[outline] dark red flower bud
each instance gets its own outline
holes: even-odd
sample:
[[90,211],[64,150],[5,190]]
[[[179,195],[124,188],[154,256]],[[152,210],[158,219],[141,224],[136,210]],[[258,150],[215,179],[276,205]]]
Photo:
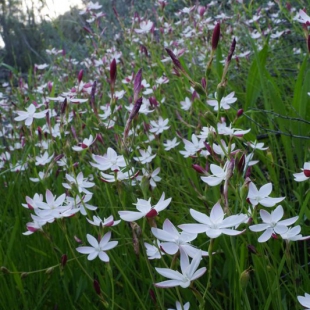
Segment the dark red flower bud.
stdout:
[[156,296],[153,290],[151,289],[150,288],[149,293],[151,298],[154,303],[155,305],[156,303]]
[[236,41],[235,38],[234,38],[231,45],[227,59],[227,62],[230,62],[232,58],[233,54],[235,50],[236,45]]
[[245,154],[242,154],[242,155],[237,164],[237,169],[240,174],[242,174],[244,169],[245,163]]
[[151,97],[150,96],[149,101],[151,105],[151,106],[156,107],[159,105],[159,104],[155,97]]
[[147,218],[152,218],[156,216],[157,216],[158,212],[154,209],[151,209],[146,215]]
[[248,245],[247,247],[249,252],[251,252],[253,254],[257,254],[257,252],[256,248],[252,245]]
[[78,83],[80,83],[82,81],[83,77],[83,69],[81,69],[78,74]]
[[310,52],[310,35],[308,35],[307,44],[309,54]]
[[192,167],[193,169],[199,173],[204,174],[208,173],[207,172],[204,168],[197,164],[193,164]]
[[204,90],[205,89],[206,90],[207,85],[206,80],[207,79],[203,78],[201,80],[201,84]]
[[63,268],[64,268],[67,262],[67,255],[65,254],[63,254],[61,258],[61,264]]
[[53,82],[49,81],[48,80],[47,86],[49,93],[51,93],[53,86]]
[[116,82],[117,70],[117,66],[115,58],[114,58],[111,63],[110,66],[110,82],[113,88],[114,88],[115,82]]
[[206,10],[206,7],[202,6],[198,6],[198,10],[197,8],[198,14],[201,16],[199,17],[203,17],[204,14]]
[[216,50],[217,47],[219,42],[220,36],[220,23],[217,23],[213,31],[212,40],[212,50]]
[[65,114],[65,113],[67,106],[67,98],[65,98],[61,106],[61,114]]
[[139,95],[139,94],[141,90],[142,86],[141,84],[142,80],[142,69],[139,69],[139,70],[136,75],[134,81],[134,102],[135,104],[138,99]]
[[242,116],[243,114],[243,109],[239,109],[237,112],[237,116],[238,118]]
[[94,280],[93,283],[94,288],[97,294],[100,295],[101,294],[100,285],[98,281],[96,280]]
[[180,62],[175,55],[171,50],[166,48],[166,50],[172,60],[174,65],[175,65],[176,69],[180,69],[179,70],[184,72],[185,71],[182,66]]

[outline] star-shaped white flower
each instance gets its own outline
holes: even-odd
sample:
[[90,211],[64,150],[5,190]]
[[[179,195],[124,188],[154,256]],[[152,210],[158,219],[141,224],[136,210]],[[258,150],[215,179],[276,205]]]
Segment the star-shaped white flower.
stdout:
[[308,180],[310,177],[310,162],[305,162],[303,167],[302,170],[301,168],[302,172],[293,174],[294,178],[295,181],[300,182]]
[[224,219],[225,215],[221,206],[218,201],[213,207],[210,214],[210,217],[204,214],[193,209],[190,209],[190,215],[200,224],[184,224],[177,226],[186,232],[193,233],[201,233],[205,232],[208,237],[212,238],[216,238],[223,234],[232,236],[237,235],[242,233],[244,231],[239,231],[231,228],[234,228],[242,223],[246,222],[248,218],[245,214],[233,215],[229,216]]
[[162,281],[164,282],[155,283],[155,286],[162,288],[168,288],[172,287],[181,286],[182,288],[186,288],[190,286],[191,282],[200,277],[206,272],[206,267],[203,267],[197,270],[201,260],[201,251],[199,251],[193,259],[191,263],[189,263],[189,258],[185,252],[181,248],[180,252],[181,252],[180,258],[181,272],[177,271],[167,268],[155,268],[158,273],[163,276],[172,280]]
[[170,126],[167,126],[167,125],[169,121],[168,119],[162,120],[164,119],[160,116],[157,122],[155,121],[150,121],[150,123],[152,127],[149,131],[155,134],[155,135],[159,135],[160,134],[164,131],[170,128]]
[[310,294],[305,293],[305,296],[297,296],[297,298],[300,304],[304,307],[305,307],[307,308],[303,310],[310,310]]
[[166,208],[167,208],[171,201],[171,197],[165,200],[165,193],[163,193],[160,199],[156,205],[152,206],[151,203],[151,197],[149,200],[139,199],[138,200],[136,204],[135,203],[137,210],[140,212],[130,211],[120,211],[118,212],[122,220],[130,222],[135,221],[143,217],[146,217],[151,218],[157,216],[158,213]]
[[280,221],[284,214],[283,208],[280,204],[275,210],[270,213],[265,210],[261,209],[260,211],[260,215],[263,222],[263,224],[258,224],[250,226],[249,227],[250,231],[257,232],[264,231],[264,233],[258,238],[258,242],[265,242],[269,240],[273,233],[276,234],[285,234],[288,230],[288,226],[293,224],[298,220],[298,216],[284,220]]
[[94,186],[96,184],[92,182],[88,182],[88,179],[83,177],[83,172],[79,172],[79,174],[75,177],[71,176],[70,174],[66,174],[66,178],[69,183],[62,183],[62,184],[65,188],[70,189],[75,186],[78,190],[79,193],[91,194],[93,194],[86,189],[86,188],[90,188]]
[[87,258],[89,260],[94,260],[98,255],[101,261],[105,262],[109,262],[109,257],[106,253],[106,251],[111,249],[117,246],[118,242],[119,241],[110,241],[111,236],[111,232],[107,232],[102,238],[99,243],[92,235],[88,234],[87,235],[87,239],[89,243],[92,246],[84,246],[76,248],[76,250],[80,253],[85,254],[89,254]]
[[[226,110],[230,109],[230,105],[238,100],[234,97],[235,93],[236,92],[232,92],[226,96],[223,97],[220,102],[220,108],[222,108],[225,110]],[[218,111],[218,106],[217,93],[215,93],[215,99],[207,100],[207,102],[209,105],[214,107],[214,111]]]
[[34,118],[39,119],[44,118],[46,114],[47,110],[45,110],[41,112],[36,112],[36,108],[34,104],[30,104],[30,105],[27,109],[26,107],[26,111],[17,111],[15,112],[19,115],[13,119],[17,121],[25,121],[25,125],[29,127],[32,123]]
[[113,149],[109,147],[106,154],[102,156],[98,155],[92,155],[92,157],[95,162],[96,163],[90,163],[92,166],[102,171],[104,171],[110,169],[113,171],[118,171],[122,170],[119,168],[127,166],[124,157],[121,155],[117,155],[117,153]]
[[210,186],[215,186],[219,185],[222,181],[226,180],[226,178],[228,175],[228,171],[229,161],[227,161],[224,166],[223,168],[214,164],[211,164],[210,166],[210,170],[212,174],[212,175],[205,177],[201,177],[201,180],[206,183]]
[[285,197],[281,197],[277,198],[269,197],[272,191],[272,184],[268,183],[264,185],[258,190],[254,183],[252,181],[249,185],[249,190],[247,199],[249,200],[253,207],[254,207],[259,204],[266,207],[272,207],[274,206],[285,199]]

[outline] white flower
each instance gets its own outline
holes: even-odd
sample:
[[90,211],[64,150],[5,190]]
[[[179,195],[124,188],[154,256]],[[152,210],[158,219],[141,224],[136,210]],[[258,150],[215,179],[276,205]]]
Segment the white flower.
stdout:
[[206,267],[203,267],[197,270],[198,267],[201,260],[201,251],[199,251],[193,259],[191,263],[189,263],[189,259],[182,249],[180,250],[181,254],[180,257],[181,273],[177,271],[171,269],[165,268],[155,268],[158,273],[163,276],[172,280],[162,281],[164,282],[155,283],[155,286],[162,288],[168,288],[177,286],[181,286],[182,288],[186,288],[190,286],[191,282],[200,277],[206,272]]
[[214,164],[211,164],[210,166],[210,170],[212,174],[212,175],[205,177],[201,177],[201,180],[206,183],[210,186],[215,186],[219,185],[222,181],[226,180],[226,178],[228,175],[228,173],[229,161],[227,161],[224,166],[223,168]]
[[118,225],[120,222],[120,220],[114,221],[114,219],[113,215],[112,215],[107,218],[104,218],[103,220],[98,216],[93,216],[93,221],[92,221],[87,218],[86,218],[89,223],[95,226],[105,227],[109,227]]
[[303,310],[310,310],[310,294],[305,293],[305,296],[297,296],[297,298],[300,304],[304,307],[305,307],[307,308]]
[[301,168],[302,172],[293,174],[294,178],[295,181],[300,182],[307,180],[310,178],[310,162],[305,162],[303,167],[302,170]]
[[187,111],[191,108],[192,104],[192,103],[188,97],[186,97],[185,100],[180,102],[181,105],[181,109],[185,110],[186,111]]
[[133,157],[134,160],[138,161],[142,164],[150,163],[156,156],[156,154],[154,155],[152,155],[152,150],[150,146],[148,146],[147,150],[143,150],[139,149],[140,155],[142,156],[138,157]]
[[[237,98],[234,98],[235,92],[232,92],[226,96],[223,97],[220,102],[220,108],[222,108],[225,110],[231,109],[230,108],[230,104],[231,104],[237,101]],[[207,102],[209,105],[214,107],[214,111],[218,111],[218,106],[217,93],[215,93],[215,100],[213,99],[211,100],[207,100]]]
[[146,170],[147,169],[142,168],[142,172],[143,174],[142,176],[138,175],[136,178],[137,180],[141,182],[143,178],[149,180],[149,183],[153,190],[157,185],[156,186],[156,182],[162,181],[161,180],[161,179],[158,175],[160,171],[160,167],[158,167],[152,172],[151,173]]
[[301,23],[306,24],[310,24],[310,17],[301,9],[300,9],[296,16],[292,19],[295,20]]
[[131,222],[139,219],[143,217],[146,217],[151,218],[157,216],[159,212],[167,208],[171,201],[171,197],[165,200],[165,193],[163,193],[160,199],[156,205],[152,206],[151,203],[151,197],[149,200],[139,199],[137,200],[136,207],[139,212],[131,211],[119,211],[120,218],[125,221]]
[[51,162],[52,158],[53,158],[54,154],[53,154],[49,157],[47,150],[43,155],[39,156],[36,156],[35,158],[36,160],[35,165],[37,166],[41,165],[43,166]]
[[155,134],[156,135],[160,134],[164,131],[170,128],[170,126],[167,126],[167,125],[169,121],[168,119],[162,120],[164,119],[160,116],[157,122],[155,121],[150,121],[150,123],[152,126],[149,131]]
[[272,190],[272,184],[270,183],[263,185],[259,191],[253,182],[252,181],[249,185],[249,190],[247,198],[249,200],[253,207],[259,204],[266,207],[272,207],[274,206],[285,199],[285,197],[276,198],[270,197],[268,196],[271,194]]
[[79,172],[79,174],[75,177],[72,176],[68,174],[66,174],[66,179],[67,179],[69,183],[62,183],[63,186],[68,189],[73,189],[71,188],[75,187],[77,188],[79,193],[91,194],[93,194],[86,189],[86,188],[90,188],[94,186],[96,184],[92,182],[88,182],[87,178],[84,178],[83,173],[84,172]]
[[[183,231],[180,234],[174,225],[173,225],[169,219],[166,219],[163,224],[163,229],[160,229],[152,227],[151,229],[154,236],[161,241],[161,247],[164,251],[166,253],[170,255],[174,255],[182,248],[185,253],[189,256],[193,258],[200,251],[189,243],[197,238],[197,233],[190,233]],[[209,252],[201,252],[203,256],[207,256]]]
[[87,239],[89,243],[92,246],[84,246],[76,248],[76,250],[80,253],[85,254],[89,254],[87,258],[89,260],[94,260],[98,255],[101,261],[105,262],[109,262],[109,257],[106,253],[106,251],[111,249],[117,246],[118,242],[119,241],[113,241],[109,242],[109,241],[111,237],[111,232],[107,232],[102,238],[99,243],[92,235],[88,234],[87,235]]
[[24,121],[25,119],[25,124],[26,126],[30,126],[32,123],[34,118],[39,119],[44,118],[46,114],[47,110],[45,110],[41,112],[36,112],[36,108],[34,104],[30,104],[30,106],[25,110],[27,111],[17,111],[15,112],[19,115],[13,119],[17,121]]
[[89,204],[87,202],[91,200],[93,195],[93,194],[90,193],[85,195],[81,198],[77,196],[76,198],[68,197],[66,197],[66,201],[74,207],[72,208],[79,210],[82,215],[86,216],[87,214],[86,208],[87,209],[93,211],[97,209],[97,207]]
[[231,128],[231,123],[229,127],[226,126],[226,122],[222,122],[224,123],[218,123],[217,125],[218,133],[220,134],[233,136],[237,136],[241,137],[250,131],[250,129],[246,130],[242,130],[235,128]]
[[298,225],[294,227],[290,227],[285,233],[281,234],[282,239],[289,241],[298,241],[305,240],[310,238],[310,236],[302,236],[302,235],[298,233],[300,233],[301,229],[300,225]]
[[180,151],[181,154],[186,158],[190,156],[192,156],[199,152],[204,148],[205,148],[204,141],[203,139],[199,140],[195,134],[192,134],[192,142],[185,139],[183,139],[184,145],[185,147],[185,151]]
[[273,233],[278,234],[284,234],[288,231],[288,227],[287,226],[291,225],[297,221],[298,220],[298,216],[284,220],[280,221],[281,217],[282,218],[284,214],[283,208],[280,204],[275,210],[270,213],[265,210],[261,209],[260,211],[260,215],[263,222],[263,224],[260,224],[249,226],[249,229],[254,232],[258,232],[263,231],[265,232],[258,238],[258,242],[265,242],[270,239]]
[[216,238],[223,234],[232,236],[237,235],[242,233],[244,231],[239,231],[231,228],[237,226],[242,223],[246,221],[248,217],[244,214],[234,215],[224,218],[225,215],[221,206],[218,201],[213,207],[210,214],[210,217],[204,214],[193,209],[189,209],[192,216],[199,224],[184,224],[177,226],[186,232],[193,233],[200,233],[205,232],[209,238]]
[[135,32],[138,33],[142,34],[145,33],[149,33],[153,26],[154,25],[152,21],[148,20],[149,21],[141,21],[140,24],[140,29],[135,29]]
[[74,151],[78,151],[79,152],[84,150],[85,149],[91,147],[89,146],[95,142],[95,141],[92,135],[91,134],[89,138],[85,138],[81,144],[80,142],[77,146],[73,146],[72,148]]
[[189,310],[190,306],[190,303],[188,302],[183,305],[183,309],[180,302],[178,301],[176,301],[176,309],[169,308],[166,310]]
[[160,250],[161,245],[159,241],[157,240],[153,242],[155,244],[156,242],[157,246],[153,245],[146,242],[144,242],[145,247],[146,249],[146,253],[148,257],[148,259],[160,259],[165,253]]
[[121,155],[117,155],[117,154],[113,149],[109,147],[106,154],[102,156],[98,155],[92,155],[92,157],[95,162],[96,163],[90,163],[92,166],[102,171],[104,171],[110,169],[113,171],[118,171],[122,170],[119,168],[127,166],[124,157]]
[[264,143],[257,143],[257,141],[253,141],[255,142],[248,142],[248,145],[252,148],[254,149],[252,150],[267,150],[268,148],[269,147],[264,147]]
[[172,139],[174,140],[167,140],[164,144],[163,142],[164,148],[167,152],[168,151],[174,148],[178,145],[179,145],[179,141],[178,143],[176,138],[176,137]]

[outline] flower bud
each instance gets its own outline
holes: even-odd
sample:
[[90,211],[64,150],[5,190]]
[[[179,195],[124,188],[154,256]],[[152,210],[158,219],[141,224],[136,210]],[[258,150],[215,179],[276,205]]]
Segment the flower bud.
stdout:
[[67,262],[67,255],[65,254],[63,254],[61,258],[61,266],[64,268]]
[[150,288],[149,293],[151,298],[154,303],[155,305],[156,303],[156,296],[153,290],[151,289]]
[[93,286],[95,290],[95,291],[99,296],[101,294],[100,285],[98,281],[96,280],[93,281]]
[[141,81],[142,83],[142,69],[139,69],[139,70],[136,75],[134,81],[134,102],[135,104],[138,99],[139,95],[139,94],[142,88]]
[[243,153],[239,160],[237,164],[237,169],[240,174],[242,174],[245,166],[245,154]]
[[49,267],[46,271],[45,273],[47,274],[51,274],[53,272],[54,268],[55,267]]
[[110,81],[111,87],[113,90],[115,85],[117,73],[117,66],[115,58],[114,57],[110,65]]
[[243,271],[240,276],[240,284],[242,289],[246,289],[247,286],[250,278],[250,272],[251,270],[249,269],[247,269]]
[[310,35],[308,35],[307,42],[308,51],[310,54]]
[[53,86],[53,82],[49,81],[48,80],[47,87],[50,94],[52,91]]
[[7,267],[1,266],[1,269],[2,273],[7,274],[9,274],[10,273],[9,269],[5,268]]
[[257,252],[256,248],[252,245],[248,245],[247,247],[249,252],[253,254],[257,254]]
[[215,51],[218,45],[220,37],[220,23],[218,22],[215,27],[213,31],[212,40],[212,50]]
[[180,62],[177,58],[176,56],[170,49],[166,48],[166,50],[173,62],[173,63],[177,70],[179,70],[183,72],[185,72],[185,71]]
[[80,83],[82,81],[83,77],[83,69],[81,69],[78,74],[78,83]]
[[237,112],[237,116],[238,118],[242,116],[243,114],[243,109],[239,109]]
[[203,174],[207,174],[208,173],[204,168],[197,164],[193,164],[192,167],[193,169],[199,173]]
[[227,58],[227,62],[230,62],[232,58],[233,54],[235,50],[236,45],[236,41],[235,38],[234,38],[231,45],[229,53]]
[[199,17],[203,17],[204,14],[206,10],[206,7],[204,6],[198,6],[198,10],[197,8],[198,14],[201,16]]

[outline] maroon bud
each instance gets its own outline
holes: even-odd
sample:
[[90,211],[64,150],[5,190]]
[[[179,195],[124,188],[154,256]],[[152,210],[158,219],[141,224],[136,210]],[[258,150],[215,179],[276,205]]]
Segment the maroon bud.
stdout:
[[237,169],[240,174],[242,174],[244,169],[245,163],[245,154],[242,154],[242,155],[237,164]]
[[155,97],[151,97],[150,96],[149,101],[152,107],[158,107],[159,105],[159,104]]
[[230,62],[232,58],[233,54],[235,50],[236,45],[236,41],[235,38],[234,38],[231,45],[227,59],[227,62]]
[[205,78],[202,78],[201,81],[202,88],[206,90],[207,85],[206,80]]
[[58,155],[54,157],[54,161],[57,162],[58,161],[64,157],[64,154],[59,154],[61,155]]
[[61,114],[65,114],[65,113],[67,106],[67,98],[65,98],[61,106]]
[[91,34],[93,34],[93,33],[90,28],[89,28],[85,26],[82,28],[87,32]]
[[292,7],[290,3],[288,2],[287,1],[286,6],[287,10],[290,12]]
[[217,47],[219,42],[220,36],[220,23],[218,22],[215,27],[213,31],[212,40],[212,49],[213,51],[216,50]]
[[118,13],[114,5],[113,7],[113,11],[117,19],[119,17]]
[[142,97],[140,97],[136,102],[134,105],[134,106],[129,116],[129,120],[131,120],[137,115],[142,104]]
[[117,66],[115,58],[114,58],[111,63],[110,66],[110,82],[113,89],[114,89],[115,81],[116,83],[117,70]]
[[257,254],[257,252],[256,248],[252,245],[248,245],[247,247],[249,252],[251,252],[253,254]]
[[49,93],[51,93],[53,86],[53,82],[49,81],[48,80],[47,86]]
[[97,294],[100,295],[101,293],[99,282],[96,280],[94,280],[93,283],[94,288]]
[[83,69],[81,69],[78,74],[78,83],[80,83],[82,81],[83,77]]
[[50,111],[46,112],[46,121],[49,127],[50,125],[50,121],[49,112]]
[[151,289],[150,288],[149,293],[151,298],[154,303],[155,305],[156,303],[156,296],[153,290]]
[[61,264],[63,268],[64,268],[67,262],[67,255],[65,254],[63,254],[61,258]]
[[77,135],[74,127],[72,125],[71,127],[71,131],[72,133],[74,138],[77,139]]
[[172,60],[177,70],[178,69],[182,71],[185,72],[185,71],[182,66],[180,62],[175,55],[171,50],[166,48],[166,50],[168,54]]
[[146,47],[147,46],[145,46],[141,44],[140,47],[140,49],[141,53],[142,53],[146,56],[148,56],[148,51]]
[[37,128],[39,141],[42,141],[42,131],[41,127],[39,127]]
[[274,233],[272,233],[271,237],[276,240],[278,239],[278,236]]
[[100,143],[104,144],[104,141],[102,135],[99,133],[96,134],[96,139],[94,140],[98,140]]
[[193,169],[199,173],[204,174],[208,173],[207,172],[204,168],[197,164],[193,164],[192,167]]
[[308,51],[310,54],[310,35],[308,35],[307,42]]
[[237,112],[237,116],[238,118],[242,116],[243,114],[243,109],[239,109]]
[[141,90],[142,86],[141,84],[142,80],[142,69],[139,69],[139,70],[136,75],[134,81],[134,102],[135,104],[138,99],[139,95],[139,94]]
[[198,6],[198,10],[197,8],[198,14],[201,16],[199,17],[203,17],[204,14],[206,10],[206,7],[202,6]]
[[66,51],[63,47],[62,52],[62,56],[65,57],[66,55]]

